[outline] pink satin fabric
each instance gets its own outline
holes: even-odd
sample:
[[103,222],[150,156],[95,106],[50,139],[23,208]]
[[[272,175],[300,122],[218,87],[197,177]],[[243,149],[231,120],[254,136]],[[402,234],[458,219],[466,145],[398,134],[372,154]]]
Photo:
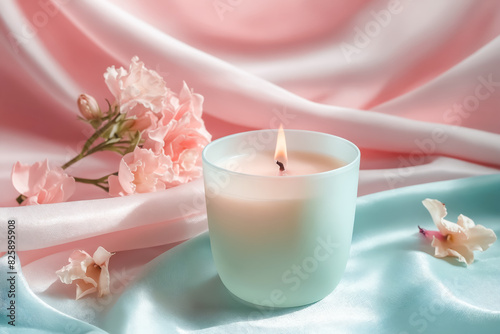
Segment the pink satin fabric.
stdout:
[[[160,252],[207,229],[201,180],[160,192],[112,199],[99,188],[79,184],[71,202],[29,207],[16,207],[16,193],[10,181],[10,172],[15,162],[31,163],[45,159],[61,164],[73,157],[89,135],[89,127],[75,119],[79,111],[75,102],[80,92],[92,95],[103,105],[111,96],[104,83],[103,74],[108,66],[127,66],[134,54],[160,74],[174,91],[179,91],[183,81],[205,97],[204,120],[214,139],[225,135],[253,129],[284,127],[320,131],[347,138],[359,146],[362,152],[359,195],[416,184],[500,172],[500,3],[492,1],[373,1],[239,0],[189,1],[49,0],[31,1],[1,0],[0,5],[0,139],[0,220],[17,219],[18,246],[30,286],[41,293],[58,278],[51,273],[63,266],[72,249],[83,249],[91,253],[100,245],[111,251],[137,250],[128,254],[138,268]],[[99,177],[117,170],[119,157],[109,154],[98,154],[70,168],[68,172],[79,177]],[[3,231],[0,235],[1,252],[5,249],[6,240]],[[63,261],[48,265],[49,258]]]

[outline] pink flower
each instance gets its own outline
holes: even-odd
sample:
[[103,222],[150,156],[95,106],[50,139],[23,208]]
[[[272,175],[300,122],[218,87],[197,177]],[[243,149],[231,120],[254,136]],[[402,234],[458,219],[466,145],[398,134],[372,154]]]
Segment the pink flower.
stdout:
[[86,94],[81,94],[78,99],[77,102],[80,112],[85,119],[87,120],[91,120],[101,118],[103,115],[96,100],[91,96]]
[[110,253],[100,246],[94,253],[92,257],[89,254],[82,250],[73,251],[69,259],[70,263],[59,270],[56,273],[61,281],[66,284],[72,284],[74,280],[77,285],[76,296],[76,300],[94,292],[98,292],[98,296],[101,297],[110,294],[110,276],[108,267],[110,257],[115,253]]
[[18,162],[14,165],[11,176],[13,185],[18,192],[27,197],[21,205],[27,205],[53,203],[66,201],[75,191],[75,179],[69,176],[59,167],[49,167],[47,159],[42,162],[37,162],[31,166],[22,164]]
[[152,192],[165,189],[164,179],[168,180],[173,173],[171,159],[163,154],[155,154],[152,150],[136,147],[134,151],[125,155],[122,159],[119,167],[118,176],[112,175],[108,179],[111,196],[123,196],[136,193],[141,193]]
[[439,201],[434,199],[426,199],[421,203],[426,207],[439,231],[429,231],[419,227],[421,233],[428,239],[432,241],[432,246],[435,247],[435,256],[440,257],[453,256],[457,257],[459,261],[468,264],[473,263],[474,259],[473,251],[483,251],[489,248],[497,239],[493,230],[488,229],[481,225],[477,225],[469,218],[463,215],[459,215],[457,224],[443,219],[448,214],[445,205]]
[[157,129],[154,129],[145,133],[145,138],[144,147],[150,149],[159,154],[163,153],[171,158],[173,164],[172,166],[174,173],[171,179],[166,181],[168,187],[188,182],[201,176],[202,172],[201,163],[201,153],[203,149],[211,140],[211,136],[206,129],[202,117],[202,111],[203,97],[192,92],[185,83],[178,97],[172,96],[169,101],[168,109],[172,111],[173,116],[169,121],[167,117],[163,118]]
[[121,67],[117,69],[113,66],[108,68],[104,75],[105,81],[109,89],[116,99],[115,104],[119,106],[121,113],[126,113],[128,117],[133,117],[137,120],[132,130],[142,130],[151,128],[155,128],[157,124],[163,116],[162,112],[170,94],[162,77],[158,75],[155,71],[147,69],[137,56],[133,57],[128,71]]
[[111,195],[123,196],[128,194],[150,192],[164,189],[188,182],[201,176],[202,172],[201,163],[201,153],[203,149],[211,140],[211,136],[206,130],[202,117],[203,96],[192,92],[185,83],[179,95],[172,93],[166,86],[164,81],[156,72],[146,69],[144,65],[138,58],[134,57],[128,71],[122,68],[117,69],[110,67],[105,74],[105,81],[116,100],[114,105],[119,106],[120,112],[135,120],[130,129],[134,131],[141,130],[141,138],[144,143],[142,147],[124,156],[120,164],[118,176],[109,176],[108,182]]

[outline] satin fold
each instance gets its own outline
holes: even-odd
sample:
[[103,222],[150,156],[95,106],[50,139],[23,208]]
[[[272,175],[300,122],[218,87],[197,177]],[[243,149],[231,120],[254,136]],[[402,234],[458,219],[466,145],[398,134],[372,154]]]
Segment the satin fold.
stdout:
[[[496,244],[467,269],[455,265],[452,260],[436,260],[429,253],[433,251],[419,241],[415,227],[429,220],[419,202],[422,196],[437,196],[449,206],[451,216],[462,212],[498,231],[498,209],[484,193],[499,198],[493,187],[500,171],[500,66],[500,1],[445,0],[395,1],[370,0],[334,1],[276,0],[190,2],[186,1],[54,0],[0,0],[0,229],[10,219],[16,219],[17,248],[26,282],[20,301],[34,304],[25,313],[62,321],[70,316],[114,333],[140,331],[146,322],[153,332],[162,325],[172,331],[231,332],[247,331],[300,332],[331,332],[332,326],[342,332],[393,332],[398,333],[495,331],[498,324],[498,297],[494,286],[498,256]],[[16,161],[29,164],[46,159],[59,166],[77,155],[92,131],[88,125],[78,121],[77,95],[84,93],[94,96],[102,107],[112,97],[102,78],[108,66],[127,66],[135,55],[164,78],[168,87],[177,93],[184,83],[204,97],[203,119],[213,138],[250,130],[283,127],[325,132],[347,138],[360,148],[359,210],[350,264],[342,285],[324,301],[302,309],[253,314],[226,295],[214,273],[207,244],[203,179],[160,192],[115,198],[93,185],[78,184],[70,202],[18,208],[10,174]],[[72,251],[79,248],[91,253],[100,245],[115,253],[110,265],[118,282],[112,299],[73,301],[73,287],[59,285],[53,273],[65,264]],[[108,152],[89,157],[67,169],[72,176],[98,178],[116,171],[121,157]],[[4,229],[0,233],[0,255],[8,248]],[[79,332],[95,329],[77,322]],[[171,252],[167,250],[194,237]],[[38,330],[51,332],[45,324]]]

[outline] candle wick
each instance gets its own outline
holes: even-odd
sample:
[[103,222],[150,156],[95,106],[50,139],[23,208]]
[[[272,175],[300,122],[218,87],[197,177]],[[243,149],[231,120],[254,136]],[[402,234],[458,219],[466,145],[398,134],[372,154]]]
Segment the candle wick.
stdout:
[[285,168],[283,163],[277,160],[276,161],[277,165],[278,165],[281,172],[285,171]]

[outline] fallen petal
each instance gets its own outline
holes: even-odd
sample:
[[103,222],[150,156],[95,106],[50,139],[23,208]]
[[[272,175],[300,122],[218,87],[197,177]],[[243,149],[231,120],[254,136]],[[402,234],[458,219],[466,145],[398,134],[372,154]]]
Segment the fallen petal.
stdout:
[[440,201],[432,199],[426,199],[421,203],[426,207],[439,231],[429,231],[418,226],[420,231],[427,239],[432,239],[432,246],[435,247],[435,257],[456,256],[459,261],[468,264],[474,263],[474,251],[478,250],[483,251],[489,248],[497,239],[493,230],[488,229],[481,225],[476,225],[473,220],[468,217],[463,215],[459,215],[457,223],[450,222],[444,219],[447,213],[445,206]]

